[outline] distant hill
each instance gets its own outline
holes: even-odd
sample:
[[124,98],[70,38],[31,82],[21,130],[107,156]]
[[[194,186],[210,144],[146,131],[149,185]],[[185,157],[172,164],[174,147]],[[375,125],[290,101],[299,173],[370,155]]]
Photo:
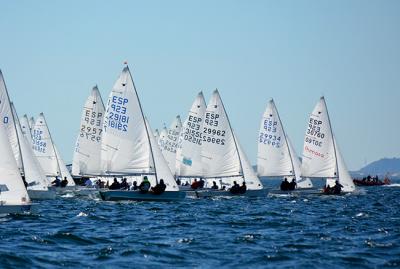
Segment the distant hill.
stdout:
[[389,174],[390,177],[400,177],[400,158],[385,158],[378,160],[371,163],[362,168],[358,171],[356,171],[352,172],[352,175],[357,176],[376,175],[383,177],[384,175]]

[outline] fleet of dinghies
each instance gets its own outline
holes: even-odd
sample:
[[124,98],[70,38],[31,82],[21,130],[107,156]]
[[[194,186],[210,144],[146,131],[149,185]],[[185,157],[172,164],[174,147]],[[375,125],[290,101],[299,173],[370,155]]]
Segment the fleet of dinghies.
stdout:
[[186,196],[202,197],[225,196],[264,196],[265,192],[259,177],[282,178],[282,184],[291,182],[292,189],[281,190],[300,192],[314,188],[310,178],[322,178],[326,180],[324,194],[339,194],[335,191],[339,185],[343,193],[353,192],[355,187],[347,169],[333,133],[325,100],[321,98],[310,115],[304,140],[302,160],[298,157],[284,128],[273,100],[269,101],[262,117],[258,137],[257,172],[252,167],[233,129],[218,90],[214,91],[207,105],[202,92],[198,93],[183,123],[178,115],[169,126],[153,132],[144,114],[130,70],[126,65],[115,83],[105,106],[97,86],[93,88],[83,107],[78,135],[76,141],[72,164],[72,176],[66,167],[53,140],[43,112],[35,119],[26,115],[19,118],[16,110],[9,97],[3,77],[0,70],[0,113],[2,121],[0,129],[0,141],[3,151],[0,157],[0,213],[20,212],[31,208],[31,199],[54,199],[56,195],[54,184],[62,179],[69,188],[75,189],[75,183],[72,177],[89,182],[88,186],[96,186],[102,200],[140,200],[173,201],[182,199]]

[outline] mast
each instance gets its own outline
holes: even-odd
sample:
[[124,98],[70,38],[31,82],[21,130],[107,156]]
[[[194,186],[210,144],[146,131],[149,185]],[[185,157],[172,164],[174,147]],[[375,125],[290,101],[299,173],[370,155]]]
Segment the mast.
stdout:
[[48,127],[45,117],[43,113],[40,114],[43,116],[43,117],[45,125],[48,131],[49,135],[52,145],[55,156],[57,162],[58,172],[60,175],[62,180],[62,178],[61,170],[57,154],[54,143],[52,138],[51,133]]
[[277,114],[278,119],[281,127],[282,129],[283,134],[285,138],[285,141],[287,149],[289,153],[289,157],[291,162],[292,170],[292,175],[294,175],[296,182],[296,177],[294,167],[293,161],[287,138],[285,131],[280,118],[278,110],[276,107],[274,102],[272,98],[271,101],[274,107]]
[[230,130],[232,134],[235,146],[236,151],[238,156],[240,166],[241,174],[242,172],[243,182],[245,182],[245,179],[243,169],[242,163],[238,148],[236,138],[230,123],[229,117],[224,106],[222,99],[220,97],[218,90],[216,89],[215,91],[217,92],[221,102],[223,108],[227,119]]
[[329,124],[330,128],[331,136],[332,136],[333,144],[335,159],[336,173],[336,177],[333,178],[339,178],[339,173],[337,157],[335,141],[335,139],[333,135],[332,127],[331,123],[327,106],[325,100],[324,96],[322,96],[321,99],[323,100],[326,110]]
[[153,151],[150,138],[147,124],[145,116],[144,116],[140,100],[137,93],[136,89],[135,84],[128,66],[127,64],[126,68],[132,81],[133,86],[136,97],[138,101],[141,113],[144,123],[146,131],[147,138],[149,143],[150,151],[154,166],[154,170],[156,182],[157,185],[158,183],[158,179],[154,157]]

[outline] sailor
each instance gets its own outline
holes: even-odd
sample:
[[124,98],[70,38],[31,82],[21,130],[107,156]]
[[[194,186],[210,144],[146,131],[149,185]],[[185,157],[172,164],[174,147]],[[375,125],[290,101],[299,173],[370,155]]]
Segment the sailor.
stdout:
[[341,192],[342,187],[343,189],[343,185],[340,184],[338,180],[335,181],[335,186],[333,188],[333,194],[340,194]]
[[147,177],[148,176],[144,176],[144,177],[140,185],[139,186],[140,193],[144,194],[148,192],[151,186],[151,185]]
[[61,181],[57,175],[55,179],[55,180],[51,182],[52,186],[59,187],[60,187],[61,183]]
[[191,188],[194,189],[198,189],[199,188],[199,184],[200,184],[197,180],[197,178],[195,178],[193,183],[191,184]]
[[295,178],[292,178],[292,180],[289,184],[289,190],[295,190],[295,189],[297,185],[296,180],[295,182]]
[[247,188],[245,181],[243,181],[242,186],[240,186],[239,192],[240,194],[244,194],[246,192]]
[[139,186],[138,188],[137,181],[133,181],[133,184],[131,189],[135,191],[138,190]]
[[199,186],[198,184],[199,188],[203,188],[205,183],[205,181],[201,178],[200,178],[199,182]]
[[91,178],[87,178],[85,182],[84,181],[84,185],[89,187],[93,185],[91,180],[89,179]]
[[216,189],[217,191],[218,187],[215,181],[213,181],[213,185],[212,185],[211,189]]
[[109,189],[114,190],[120,189],[120,184],[117,179],[118,178],[114,177],[113,182],[109,187]]
[[178,186],[181,185],[181,181],[178,177],[176,180],[176,182]]
[[235,182],[234,180],[233,185],[230,189],[230,193],[235,194],[239,194],[240,192],[240,187],[236,181]]
[[156,186],[151,188],[153,193],[157,195],[159,195],[163,193],[165,191],[166,187],[166,186],[163,179],[160,179],[159,183],[157,184],[156,185]]
[[120,189],[127,190],[129,190],[129,184],[127,183],[127,179],[125,178],[123,178],[121,183],[120,185]]
[[332,193],[332,189],[329,185],[329,184],[325,186],[324,185],[323,193],[326,194],[331,194]]
[[280,188],[282,191],[286,191],[289,190],[290,185],[286,177],[285,177],[280,186]]
[[63,188],[67,186],[68,184],[68,182],[67,177],[63,177],[65,178],[61,181],[60,186]]

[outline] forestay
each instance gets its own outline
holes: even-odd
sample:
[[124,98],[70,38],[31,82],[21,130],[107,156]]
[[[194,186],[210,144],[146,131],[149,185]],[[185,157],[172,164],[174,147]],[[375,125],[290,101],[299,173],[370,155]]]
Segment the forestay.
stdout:
[[237,148],[227,115],[218,91],[215,89],[205,112],[202,134],[202,151],[203,173],[204,177],[215,178],[239,176],[243,176],[242,169]]
[[190,109],[188,116],[183,124],[179,138],[176,159],[176,175],[180,177],[202,177],[203,175],[202,159],[201,155],[202,149],[202,138],[204,118],[206,109],[206,105],[202,91],[197,96]]
[[164,157],[167,162],[170,169],[173,175],[174,174],[175,176],[176,164],[176,155],[178,143],[179,135],[182,128],[182,124],[179,114],[174,120],[168,129],[164,128],[163,131],[163,135],[160,134],[160,138],[158,142],[159,145],[162,153]]
[[90,95],[87,99],[85,103],[81,117],[80,130],[76,141],[74,155],[73,154],[72,174],[77,176],[92,175],[101,175],[101,142],[103,126],[103,121],[105,109],[100,93],[96,85],[92,90]]
[[155,173],[154,167],[154,163],[150,149],[150,145],[141,108],[134,84],[130,73],[128,67],[125,67],[113,87],[108,99],[104,121],[103,130],[101,158],[101,166],[104,173],[110,175],[149,174]]

